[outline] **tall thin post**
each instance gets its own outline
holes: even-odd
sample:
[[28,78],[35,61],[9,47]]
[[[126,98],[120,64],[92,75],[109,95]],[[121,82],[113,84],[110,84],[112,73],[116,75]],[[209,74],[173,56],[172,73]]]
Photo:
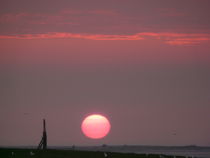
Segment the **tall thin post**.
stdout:
[[43,149],[43,150],[47,149],[47,137],[46,126],[45,119],[43,119],[43,135],[41,140],[38,146],[38,149]]

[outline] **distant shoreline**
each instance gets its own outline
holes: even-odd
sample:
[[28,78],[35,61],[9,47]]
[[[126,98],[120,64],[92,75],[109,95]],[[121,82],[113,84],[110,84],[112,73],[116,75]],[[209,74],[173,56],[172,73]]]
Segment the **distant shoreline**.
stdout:
[[[22,149],[24,148],[0,148],[0,157],[9,158],[13,157],[14,158],[26,158],[30,157],[37,158],[67,158],[71,157],[78,158],[103,158],[105,157],[110,158],[114,157],[115,158],[161,158],[172,158],[175,156],[174,155],[154,154],[146,154],[126,153],[114,152],[96,151],[68,150],[55,149],[39,150],[32,148]],[[176,156],[176,158],[185,158],[185,156]],[[187,158],[192,158],[190,157],[189,157]]]
[[[104,144],[100,145],[79,145],[73,144],[75,145],[63,145],[65,146],[59,145],[49,145],[47,146],[51,149],[58,148],[69,148],[73,146],[82,147],[101,147],[105,146],[114,147],[125,147],[123,146],[130,147],[153,147],[170,148],[175,148],[173,147],[178,148],[206,148],[210,149],[210,146],[206,146],[192,145],[133,145],[131,144],[115,145]],[[36,146],[34,145],[11,145],[13,146],[5,145],[0,145],[0,148],[29,148],[27,147],[33,148],[37,148],[37,144]]]
[[[78,146],[74,145],[70,146],[48,146],[49,151],[57,151],[64,152],[68,151],[75,152],[102,152],[113,153],[126,154],[155,155],[172,155],[190,157],[205,158],[209,158],[210,156],[210,147],[205,146],[197,146],[193,145],[183,146],[159,146],[139,145],[108,145],[104,144],[100,146]],[[37,146],[0,146],[0,151],[8,151],[12,152],[12,150],[17,150],[22,151],[26,150],[28,153],[28,150],[37,151]],[[1,154],[0,152],[0,157],[2,157]]]

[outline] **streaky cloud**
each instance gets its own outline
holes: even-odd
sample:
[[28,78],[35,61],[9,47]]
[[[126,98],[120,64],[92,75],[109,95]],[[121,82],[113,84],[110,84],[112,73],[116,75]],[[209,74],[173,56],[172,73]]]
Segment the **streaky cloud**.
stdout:
[[119,40],[123,40],[127,41],[132,40],[146,40],[150,38],[163,41],[165,44],[172,45],[197,45],[202,43],[207,42],[209,43],[210,39],[210,34],[196,34],[172,33],[165,32],[161,33],[149,32],[145,32],[128,35],[114,34],[116,35],[102,34],[79,34],[64,32],[50,32],[52,33],[34,34],[27,34],[7,35],[0,35],[0,39],[29,39],[27,40],[34,39],[75,39],[96,40],[111,40],[115,41]]

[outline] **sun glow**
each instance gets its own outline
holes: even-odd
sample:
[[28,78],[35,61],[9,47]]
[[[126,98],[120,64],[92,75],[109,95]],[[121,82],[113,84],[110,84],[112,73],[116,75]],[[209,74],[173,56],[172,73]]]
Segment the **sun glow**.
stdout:
[[93,115],[91,115],[85,118],[82,123],[81,127],[82,131],[86,137],[87,136],[89,138],[95,139],[99,139],[104,137],[109,133],[111,126],[109,120],[105,117],[101,115],[95,114]]

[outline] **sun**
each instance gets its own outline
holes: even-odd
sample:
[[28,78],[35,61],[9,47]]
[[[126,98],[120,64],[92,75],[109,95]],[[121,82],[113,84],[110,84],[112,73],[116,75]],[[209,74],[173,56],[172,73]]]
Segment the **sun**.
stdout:
[[82,131],[86,137],[87,136],[88,138],[95,139],[100,139],[104,137],[110,132],[111,126],[110,122],[109,121],[105,116],[97,114],[92,114],[94,115],[90,115],[85,118],[82,123],[81,126]]

